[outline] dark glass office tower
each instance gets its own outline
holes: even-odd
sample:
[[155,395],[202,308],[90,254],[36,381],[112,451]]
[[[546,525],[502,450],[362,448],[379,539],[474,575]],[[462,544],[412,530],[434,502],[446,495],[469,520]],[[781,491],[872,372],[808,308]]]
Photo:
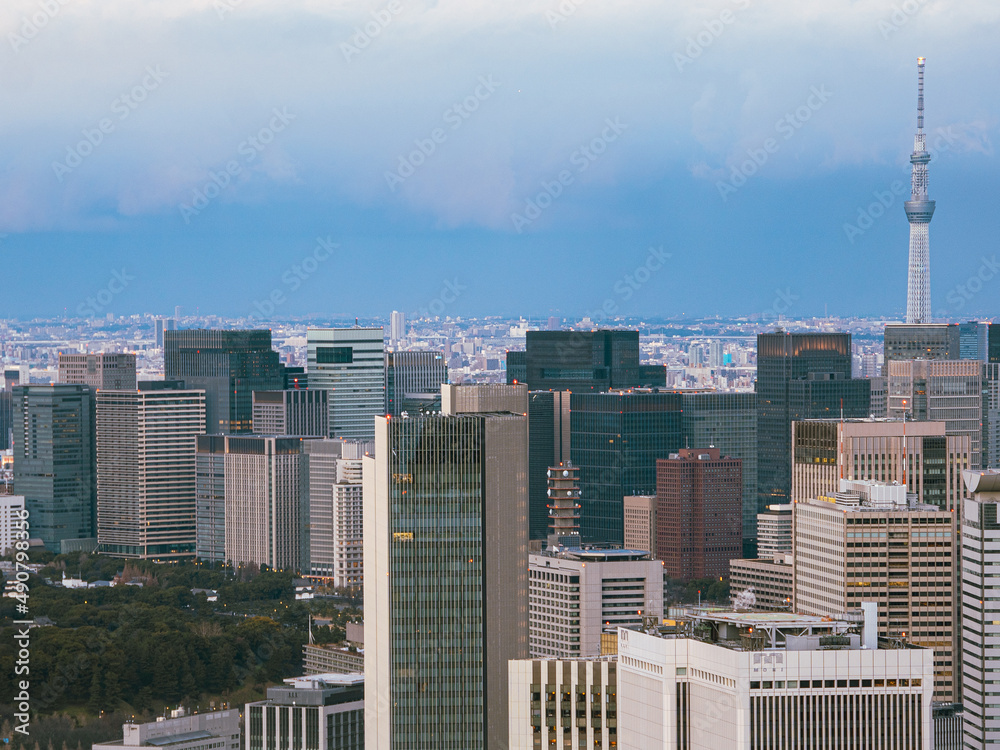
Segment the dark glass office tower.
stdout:
[[204,390],[206,398],[206,432],[211,433],[239,434],[252,432],[252,391],[281,390],[285,387],[285,378],[278,354],[271,347],[271,334],[269,330],[193,330],[164,331],[164,361],[165,379],[183,379],[186,388]]
[[624,544],[624,517],[623,498],[627,495],[651,495],[656,493],[656,461],[683,447],[682,424],[682,397],[680,393],[617,392],[586,394],[571,393],[571,425],[570,452],[573,464],[580,467],[581,509],[580,531],[583,542]]
[[0,450],[6,450],[11,447],[10,438],[13,425],[13,392],[0,389]]
[[955,324],[898,324],[886,326],[884,336],[884,358],[887,372],[887,362],[899,360],[927,359],[956,360],[960,358],[961,344],[961,336],[959,326]]
[[743,556],[748,557],[753,548],[751,544],[756,535],[757,493],[757,467],[758,453],[756,393],[716,392],[698,393],[685,393],[682,397],[682,433],[687,444],[693,446],[713,446],[721,450],[722,454],[742,460],[742,534],[744,549]]
[[508,351],[506,354],[506,380],[507,384],[522,383],[527,383],[526,351]]
[[14,454],[13,459],[14,493],[25,496],[26,507],[30,514],[31,536],[41,538],[49,550],[60,553],[62,540],[95,538],[96,479],[95,458],[95,415],[94,392],[89,386],[76,384],[16,386],[13,390],[14,414]]
[[791,422],[807,419],[830,418],[840,416],[861,418],[869,416],[871,394],[869,380],[851,378],[851,335],[846,333],[787,333],[780,331],[758,335],[757,371],[756,392],[757,396],[758,484],[758,512],[764,512],[768,505],[789,503],[791,495]]
[[610,389],[631,388],[639,385],[639,331],[611,330],[591,331],[528,331],[526,337],[526,381],[530,390],[570,390],[574,392],[602,392]]
[[386,413],[398,417],[402,412],[417,413],[422,410],[440,410],[441,385],[448,382],[448,368],[443,353],[439,351],[407,351],[403,352],[387,352],[385,356],[385,383]]
[[988,323],[987,340],[987,352],[986,361],[990,363],[1000,363],[1000,324]]
[[548,468],[570,460],[570,391],[536,391],[528,393],[528,446],[529,540],[545,540],[550,532],[548,508],[548,485],[547,474]]
[[366,705],[373,707],[365,727],[368,750],[491,750],[508,746],[508,661],[527,657],[527,486],[526,417],[522,414],[492,412],[376,418],[375,457],[364,457],[364,497]]

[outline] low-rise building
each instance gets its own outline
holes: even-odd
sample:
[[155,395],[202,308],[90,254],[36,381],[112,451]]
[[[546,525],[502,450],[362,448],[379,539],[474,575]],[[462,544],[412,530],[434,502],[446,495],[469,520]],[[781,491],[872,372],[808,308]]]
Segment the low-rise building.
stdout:
[[286,750],[364,750],[364,676],[360,674],[321,674],[285,679],[285,685],[268,688],[266,700],[246,704],[244,714],[247,750],[272,750],[277,747]]
[[165,748],[172,750],[241,750],[241,718],[239,709],[227,710],[159,720],[142,724],[128,723],[123,725],[123,739],[119,741],[93,744],[94,750],[133,750],[138,747]]

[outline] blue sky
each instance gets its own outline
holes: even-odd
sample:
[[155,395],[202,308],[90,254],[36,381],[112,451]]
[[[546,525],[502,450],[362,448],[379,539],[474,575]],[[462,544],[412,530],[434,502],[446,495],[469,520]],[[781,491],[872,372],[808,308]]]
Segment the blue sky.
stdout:
[[[392,310],[440,309],[445,314],[581,314],[610,303],[628,315],[741,315],[786,307],[786,315],[903,313],[908,227],[902,210],[915,122],[916,57],[925,55],[931,197],[939,202],[931,228],[932,295],[938,316],[1000,316],[1000,278],[993,279],[1000,215],[996,207],[1000,6],[990,0],[904,2],[719,0],[707,3],[585,0],[366,2],[209,0],[8,0],[0,14],[0,72],[5,80],[0,172],[0,317],[74,313],[106,288],[100,313],[194,311],[236,315],[273,303],[276,314],[383,315]],[[671,256],[649,271],[650,247]]]

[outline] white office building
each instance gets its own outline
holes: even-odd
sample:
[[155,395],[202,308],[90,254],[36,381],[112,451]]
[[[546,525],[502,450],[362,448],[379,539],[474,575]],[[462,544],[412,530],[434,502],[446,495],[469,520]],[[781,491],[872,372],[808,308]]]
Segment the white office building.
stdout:
[[161,748],[168,747],[172,750],[240,750],[241,718],[238,708],[221,711],[183,716],[140,724],[128,723],[123,725],[123,739],[119,741],[93,744],[94,750],[134,750],[138,748]]
[[0,555],[5,554],[13,548],[14,542],[22,538],[27,542],[27,537],[22,536],[23,531],[28,531],[30,537],[30,519],[26,519],[25,508],[25,496],[17,495],[0,494]]
[[566,659],[599,656],[601,652],[601,633],[605,628],[642,626],[648,617],[659,623],[663,615],[663,562],[650,559],[649,552],[636,550],[561,548],[557,551],[529,554],[529,653],[532,658]]
[[906,645],[891,647],[872,638],[873,626],[854,634],[851,623],[826,618],[780,613],[725,613],[704,611],[679,628],[664,628],[662,633],[619,630],[618,659],[618,748],[633,750],[839,750],[846,747],[867,750],[930,750],[933,745],[932,719],[933,651]]
[[328,390],[329,436],[362,440],[374,440],[376,416],[385,415],[385,350],[383,328],[310,328],[307,332],[307,370],[310,389]]
[[963,502],[961,523],[962,557],[962,697],[964,708],[963,731],[964,748],[971,750],[1000,747],[1000,692],[997,688],[1000,681],[1000,520],[997,515],[1000,504],[1000,471],[985,472],[965,470],[964,479],[971,496]]

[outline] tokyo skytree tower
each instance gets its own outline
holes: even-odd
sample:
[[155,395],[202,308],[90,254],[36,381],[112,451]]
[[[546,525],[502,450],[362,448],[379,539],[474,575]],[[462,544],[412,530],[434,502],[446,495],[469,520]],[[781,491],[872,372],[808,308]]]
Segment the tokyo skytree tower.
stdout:
[[927,151],[923,126],[924,96],[924,70],[925,58],[919,57],[918,62],[918,86],[917,129],[914,142],[914,150],[910,158],[912,166],[912,180],[911,199],[903,204],[910,227],[906,323],[911,324],[926,324],[931,322],[929,251],[929,225],[935,209],[935,201],[928,200],[928,179],[927,166],[931,158]]

